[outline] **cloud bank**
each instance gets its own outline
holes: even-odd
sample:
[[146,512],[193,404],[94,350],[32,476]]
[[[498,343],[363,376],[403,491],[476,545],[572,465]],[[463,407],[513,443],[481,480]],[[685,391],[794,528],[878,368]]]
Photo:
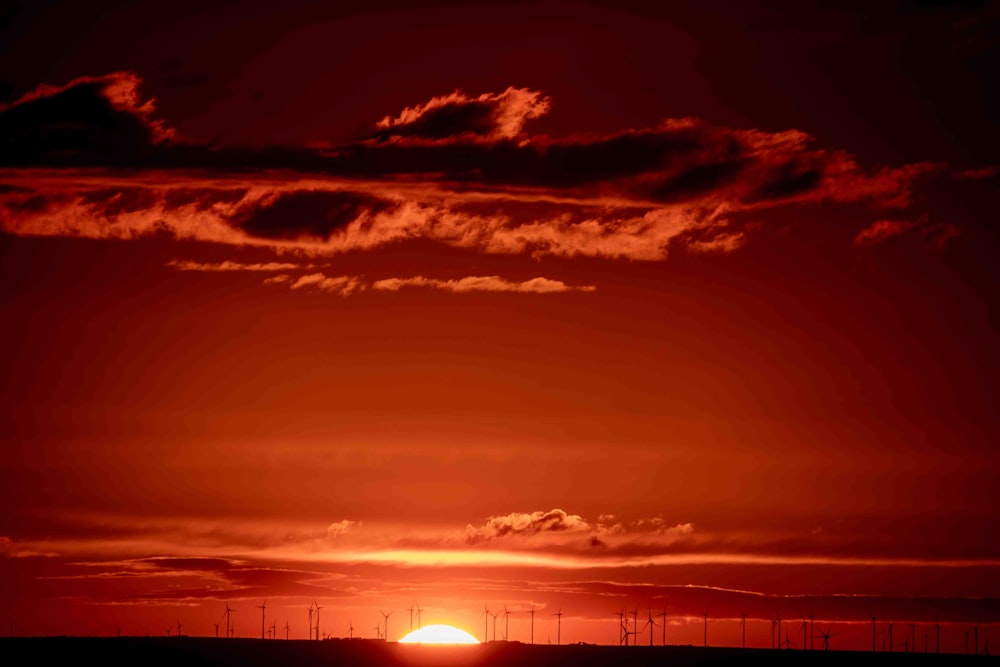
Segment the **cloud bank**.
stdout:
[[342,145],[232,148],[184,140],[157,114],[154,100],[143,97],[140,77],[129,71],[79,78],[62,86],[43,86],[0,109],[0,228],[10,234],[124,239],[169,238],[280,248],[294,247],[317,253],[357,252],[421,239],[482,253],[658,261],[675,252],[730,253],[750,242],[761,211],[796,205],[852,205],[863,211],[855,243],[864,244],[886,236],[885,211],[913,208],[916,181],[949,171],[943,164],[921,163],[863,168],[848,151],[820,147],[803,131],[730,128],[691,118],[667,119],[652,127],[558,137],[529,134],[527,127],[553,104],[542,92],[512,87],[502,92],[471,95],[458,90],[382,117],[365,137]]

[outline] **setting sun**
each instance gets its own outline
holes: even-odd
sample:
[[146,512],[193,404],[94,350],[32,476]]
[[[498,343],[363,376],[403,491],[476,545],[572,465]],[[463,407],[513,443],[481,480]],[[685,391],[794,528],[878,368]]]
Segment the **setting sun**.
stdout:
[[453,626],[442,624],[433,624],[414,630],[399,640],[400,643],[443,644],[479,644],[478,640],[467,632]]

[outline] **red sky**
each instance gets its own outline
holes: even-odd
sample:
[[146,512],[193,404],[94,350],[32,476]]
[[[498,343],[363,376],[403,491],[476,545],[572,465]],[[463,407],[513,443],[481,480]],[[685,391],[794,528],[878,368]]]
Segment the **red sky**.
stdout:
[[978,624],[984,642],[1000,624],[996,392],[998,388],[997,159],[997,3],[899,2],[874,11],[859,3],[676,3],[655,11],[626,3],[368,4],[351,9],[301,1],[276,8],[260,3],[15,3],[0,16],[0,302],[4,314],[0,427],[0,613],[21,634],[161,634],[180,621],[186,634],[212,635],[228,602],[240,637],[259,633],[259,604],[267,598],[267,621],[305,639],[309,603],[320,603],[323,634],[374,636],[379,610],[390,611],[389,640],[409,630],[409,607],[421,604],[424,622],[453,623],[483,637],[483,608],[510,609],[509,638],[528,642],[533,607],[536,642],[557,641],[556,611],[562,610],[561,642],[618,643],[618,610],[639,608],[639,624],[666,611],[668,643],[701,643],[707,610],[709,643],[739,645],[741,612],[747,614],[747,644],[770,647],[772,619],[780,615],[797,646],[804,616],[835,632],[831,648],[871,647],[870,617],[933,647],[935,615],[941,620],[941,650],[964,650],[964,632]]

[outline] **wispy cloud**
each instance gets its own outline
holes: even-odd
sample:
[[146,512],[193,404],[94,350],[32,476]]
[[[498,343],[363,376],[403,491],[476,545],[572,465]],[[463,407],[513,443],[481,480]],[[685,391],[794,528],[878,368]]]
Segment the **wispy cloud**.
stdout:
[[314,273],[294,278],[286,273],[265,279],[264,284],[287,284],[291,290],[311,288],[343,296],[348,296],[369,290],[384,292],[395,292],[408,288],[435,289],[455,293],[486,292],[503,292],[545,294],[572,292],[592,292],[596,290],[595,285],[572,286],[560,281],[542,277],[521,281],[510,280],[497,276],[470,276],[454,279],[436,279],[419,276],[403,278],[388,278],[370,281],[358,276],[328,276],[322,273]]
[[213,272],[272,272],[314,268],[312,264],[302,265],[294,263],[277,262],[255,263],[241,263],[227,260],[219,263],[203,263],[187,260],[172,260],[166,265],[182,271]]

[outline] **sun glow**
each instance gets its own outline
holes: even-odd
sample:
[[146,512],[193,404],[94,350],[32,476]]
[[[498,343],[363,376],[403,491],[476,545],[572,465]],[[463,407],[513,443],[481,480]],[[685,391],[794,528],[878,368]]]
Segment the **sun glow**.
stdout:
[[439,644],[476,644],[481,643],[468,632],[452,626],[443,624],[434,624],[425,626],[411,632],[399,640],[400,643]]

